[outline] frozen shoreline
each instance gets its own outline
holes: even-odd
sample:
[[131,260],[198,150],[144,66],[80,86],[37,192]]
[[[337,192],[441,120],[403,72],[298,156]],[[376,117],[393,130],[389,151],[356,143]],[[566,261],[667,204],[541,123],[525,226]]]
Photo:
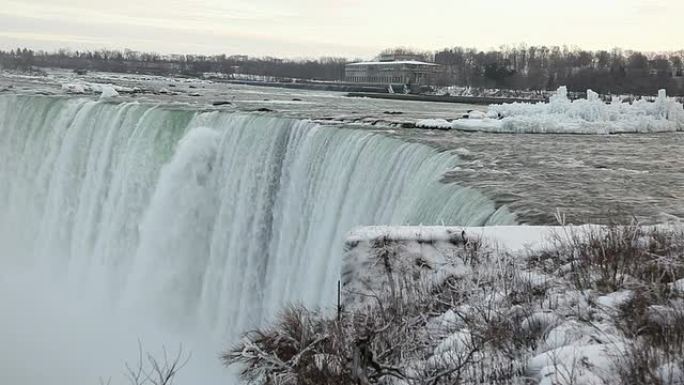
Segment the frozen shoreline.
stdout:
[[610,104],[603,103],[596,92],[588,90],[586,99],[572,101],[567,97],[567,88],[561,87],[550,99],[549,103],[515,103],[490,105],[484,117],[480,114],[471,114],[463,119],[449,121],[442,119],[431,119],[419,120],[415,125],[420,128],[449,129],[496,133],[614,134],[629,133],[675,132],[684,130],[684,106],[672,98],[667,97],[665,90],[661,90],[654,102],[639,100],[629,104],[615,97]]

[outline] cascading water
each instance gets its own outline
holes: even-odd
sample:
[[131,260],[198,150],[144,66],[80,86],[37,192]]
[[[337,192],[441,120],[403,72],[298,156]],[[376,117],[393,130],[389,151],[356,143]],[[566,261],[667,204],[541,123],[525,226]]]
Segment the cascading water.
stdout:
[[115,103],[76,98],[0,95],[0,213],[0,284],[10,285],[10,273],[41,270],[52,288],[66,286],[66,301],[93,299],[124,319],[133,317],[168,330],[199,330],[218,346],[270,317],[289,301],[300,301],[310,305],[329,306],[334,304],[344,234],[355,226],[379,224],[436,224],[465,225],[512,224],[515,218],[473,189],[439,183],[440,175],[459,160],[419,144],[408,143],[366,131],[324,127],[304,121],[235,113],[202,112],[184,107],[166,107],[135,103]]

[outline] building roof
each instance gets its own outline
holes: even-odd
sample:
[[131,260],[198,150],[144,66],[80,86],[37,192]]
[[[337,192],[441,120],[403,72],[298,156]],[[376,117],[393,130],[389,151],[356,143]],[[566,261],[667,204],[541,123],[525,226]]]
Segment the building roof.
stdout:
[[350,66],[371,65],[377,65],[400,64],[407,64],[418,65],[437,66],[437,64],[418,61],[406,60],[404,61],[387,61],[383,62],[379,61],[365,62],[350,63],[346,65]]

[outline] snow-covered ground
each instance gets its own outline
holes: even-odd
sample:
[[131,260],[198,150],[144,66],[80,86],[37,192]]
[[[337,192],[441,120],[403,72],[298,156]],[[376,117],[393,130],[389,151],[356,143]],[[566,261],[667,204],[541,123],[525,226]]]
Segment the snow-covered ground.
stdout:
[[438,119],[419,120],[415,126],[422,128],[451,129],[470,131],[509,133],[553,133],[600,134],[659,132],[672,132],[684,130],[684,106],[672,98],[667,97],[665,90],[661,90],[653,103],[642,99],[632,103],[622,102],[617,96],[608,104],[602,101],[597,93],[587,90],[587,99],[569,100],[566,87],[560,87],[554,96],[550,98],[549,103],[519,103],[490,105],[485,117],[472,113],[464,119],[449,121]]
[[475,88],[466,86],[448,86],[439,88],[434,93],[435,95],[456,96],[488,97],[513,98],[517,98],[535,100],[543,100],[551,95],[549,91],[530,91],[520,90],[498,89]]
[[[634,355],[643,341],[625,333],[620,322],[633,322],[640,317],[634,298],[657,288],[643,286],[636,277],[622,276],[623,288],[598,287],[599,278],[578,288],[581,253],[574,256],[568,250],[582,250],[575,242],[581,237],[602,234],[598,239],[622,239],[622,233],[603,233],[609,229],[587,225],[575,227],[499,227],[477,228],[443,227],[369,227],[356,229],[348,235],[343,273],[343,303],[346,311],[372,308],[389,290],[415,296],[409,282],[413,279],[425,287],[429,297],[417,296],[413,300],[439,304],[437,313],[428,313],[434,306],[426,306],[427,321],[419,334],[431,353],[406,358],[404,379],[392,383],[413,385],[412,375],[424,379],[425,373],[458,373],[459,383],[492,383],[506,376],[506,384],[563,384],[629,384]],[[644,316],[667,333],[682,325],[670,321],[681,318],[684,280],[680,277],[667,288],[669,305],[643,305]],[[652,358],[654,381],[664,384],[684,384],[684,362],[680,352],[664,354],[655,346]],[[637,227],[626,230],[638,235],[633,240],[639,247],[654,241],[653,236]],[[521,338],[524,343],[508,345],[505,340]],[[634,314],[623,315],[626,308],[633,309]],[[563,244],[571,248],[556,249]],[[502,324],[511,331],[500,330]]]

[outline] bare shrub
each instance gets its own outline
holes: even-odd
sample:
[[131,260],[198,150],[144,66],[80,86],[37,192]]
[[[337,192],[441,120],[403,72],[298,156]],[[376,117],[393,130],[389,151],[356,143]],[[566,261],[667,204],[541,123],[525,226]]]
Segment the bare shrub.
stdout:
[[253,331],[245,335],[241,342],[222,356],[224,363],[228,365],[241,364],[241,377],[248,382],[256,384],[348,384],[353,383],[372,384],[379,383],[387,377],[406,379],[406,372],[398,365],[404,356],[415,355],[417,350],[423,349],[424,334],[420,331],[424,323],[417,311],[417,307],[399,301],[385,307],[378,306],[348,313],[339,319],[327,317],[318,311],[310,311],[302,307],[291,307],[282,313],[273,327]]
[[[416,266],[397,262],[402,248],[385,236],[373,241],[374,264],[381,267],[384,291],[380,293],[347,293],[372,298],[365,306],[347,310],[340,318],[327,316],[324,312],[308,310],[300,306],[287,308],[278,318],[274,326],[246,333],[241,342],[225,353],[222,358],[226,365],[240,365],[242,378],[247,382],[260,385],[273,384],[384,384],[388,383],[445,385],[462,383],[517,384],[525,372],[520,356],[534,350],[545,329],[534,324],[521,331],[520,326],[532,313],[531,301],[538,302],[544,291],[530,297],[520,294],[527,290],[515,277],[512,258],[495,256],[479,242],[452,241],[473,273],[465,277],[452,276],[434,284],[424,284],[414,272],[433,268],[417,259]],[[429,334],[427,326],[430,320],[449,311],[456,312],[464,338],[454,348],[440,353],[436,348],[450,334]],[[503,304],[485,297],[498,298],[494,289],[504,288]],[[455,309],[467,303],[470,310],[464,314]]]
[[670,290],[668,285],[684,275],[684,236],[681,232],[659,228],[645,228],[637,224],[625,226],[613,225],[580,230],[565,227],[565,233],[557,234],[553,247],[537,259],[547,260],[552,257],[558,265],[569,264],[571,269],[570,274],[575,285],[579,290],[594,289],[605,292],[611,292],[626,288],[633,288],[640,285],[664,293]]
[[142,344],[139,342],[138,355],[138,361],[134,364],[126,363],[126,377],[131,385],[172,385],[179,371],[186,366],[191,357],[191,354],[185,353],[181,345],[175,355],[170,355],[165,347],[162,348],[162,353],[161,358],[157,358],[152,354],[143,352]]
[[272,328],[257,330],[247,333],[241,343],[222,355],[223,361],[228,365],[240,362],[242,366],[241,376],[250,383],[309,384],[319,383],[324,384],[342,384],[351,374],[341,367],[339,358],[348,356],[350,345],[345,344],[346,337],[337,322],[326,319],[316,312],[310,311],[302,307],[290,307],[279,316],[278,323]]
[[681,355],[677,356],[670,356],[644,340],[639,341],[630,345],[618,365],[619,380],[618,384],[629,385],[639,385],[643,384],[662,385],[680,385],[684,383],[684,359]]

